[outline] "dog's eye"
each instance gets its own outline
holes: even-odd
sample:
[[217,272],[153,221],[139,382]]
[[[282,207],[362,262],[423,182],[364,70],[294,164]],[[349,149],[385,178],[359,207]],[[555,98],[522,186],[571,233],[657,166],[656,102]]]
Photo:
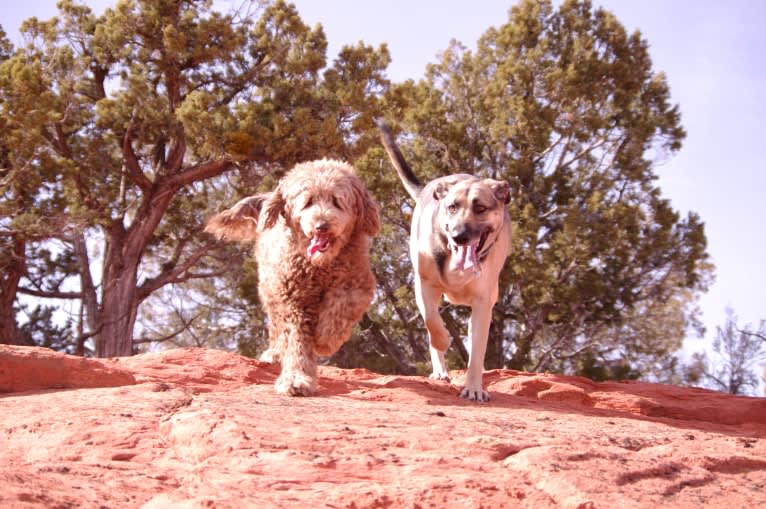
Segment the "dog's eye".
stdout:
[[341,210],[343,210],[343,208],[340,203],[340,201],[337,197],[333,196],[332,200],[333,206]]
[[455,214],[458,210],[458,205],[453,203],[447,206],[447,211],[450,215]]
[[474,212],[477,214],[482,214],[487,211],[487,207],[481,205],[478,205],[474,206]]
[[307,199],[303,206],[303,209],[305,209],[313,205],[313,198],[311,197]]

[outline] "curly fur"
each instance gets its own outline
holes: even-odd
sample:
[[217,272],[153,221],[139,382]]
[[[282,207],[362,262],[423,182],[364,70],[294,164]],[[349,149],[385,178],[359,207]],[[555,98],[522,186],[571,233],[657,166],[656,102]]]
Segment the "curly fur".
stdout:
[[376,283],[369,264],[369,240],[379,232],[380,224],[378,208],[361,180],[350,165],[339,161],[323,159],[298,165],[283,177],[274,191],[245,198],[231,208],[212,217],[204,230],[226,240],[255,240],[255,256],[258,263],[260,299],[269,317],[269,348],[260,359],[281,363],[281,373],[275,384],[277,393],[293,395],[311,395],[317,391],[317,356],[331,355],[347,340],[355,323],[359,321],[371,303]]

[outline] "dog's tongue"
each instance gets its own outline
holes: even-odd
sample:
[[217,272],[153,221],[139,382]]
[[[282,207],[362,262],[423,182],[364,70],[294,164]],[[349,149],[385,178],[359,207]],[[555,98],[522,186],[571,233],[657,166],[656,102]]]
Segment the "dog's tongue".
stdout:
[[479,265],[477,253],[476,245],[461,245],[457,247],[457,256],[458,262],[457,267],[461,270],[468,270],[476,267]]
[[329,242],[329,237],[325,236],[315,235],[311,240],[309,245],[307,249],[307,256],[310,258],[318,252],[324,251],[327,247]]

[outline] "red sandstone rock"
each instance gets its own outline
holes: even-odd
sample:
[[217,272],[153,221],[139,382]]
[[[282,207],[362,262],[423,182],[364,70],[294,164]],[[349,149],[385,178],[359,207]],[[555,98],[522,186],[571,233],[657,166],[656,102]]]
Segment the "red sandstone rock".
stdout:
[[126,371],[109,367],[97,360],[66,355],[46,349],[4,345],[0,345],[0,393],[27,391],[41,389],[88,388],[121,386],[135,383],[133,375]]
[[704,390],[638,383],[595,383],[583,378],[499,370],[484,375],[493,399],[489,404],[473,404],[457,398],[461,373],[453,373],[455,385],[418,377],[382,376],[365,371],[320,367],[320,396],[308,398],[277,397],[272,386],[278,368],[221,351],[186,349],[101,361],[69,357],[40,348],[0,347],[0,424],[0,508],[250,508],[290,507],[331,508],[489,508],[512,507],[545,508],[745,508],[766,507],[766,398],[735,397]]

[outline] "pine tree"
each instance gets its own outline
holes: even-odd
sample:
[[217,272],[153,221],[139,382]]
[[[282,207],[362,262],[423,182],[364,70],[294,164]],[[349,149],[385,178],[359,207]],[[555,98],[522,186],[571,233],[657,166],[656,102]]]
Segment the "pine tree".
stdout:
[[[483,34],[474,53],[454,40],[421,82],[400,84],[391,95],[405,101],[392,106],[390,120],[411,135],[401,141],[411,163],[423,180],[455,171],[508,180],[514,192],[510,209],[513,222],[513,249],[501,280],[501,297],[495,308],[487,359],[487,367],[576,370],[577,360],[589,356],[603,363],[625,362],[632,369],[642,369],[680,346],[681,333],[694,323],[694,301],[710,279],[703,223],[694,212],[682,218],[656,186],[656,163],[679,150],[684,136],[678,105],[672,105],[666,77],[652,68],[647,43],[638,31],[630,35],[612,14],[585,1],[568,0],[556,10],[550,1],[528,0],[512,8],[508,22]],[[639,324],[648,310],[661,315],[670,313],[679,327],[671,336]],[[621,335],[628,328],[638,331],[628,339]],[[399,207],[402,223],[407,210]]]
[[[64,218],[66,249],[79,264],[79,298],[83,301],[85,336],[93,336],[96,356],[132,355],[134,327],[141,303],[167,285],[210,277],[219,273],[212,239],[201,235],[202,220],[218,202],[221,186],[210,180],[225,174],[238,174],[250,189],[271,183],[296,162],[321,156],[350,157],[370,141],[353,134],[364,125],[372,125],[371,116],[359,109],[374,104],[374,99],[354,93],[353,86],[365,90],[385,85],[378,68],[389,63],[386,48],[350,47],[324,76],[326,40],[321,27],[310,28],[301,21],[295,7],[280,0],[266,5],[245,1],[238,11],[225,15],[211,10],[211,2],[203,0],[123,0],[100,16],[69,0],[59,2],[60,16],[49,21],[30,19],[21,27],[28,43],[0,64],[7,157],[15,163],[7,167],[9,181],[23,182],[42,198],[52,191],[58,198],[53,215],[40,213],[38,203],[26,206],[53,231],[51,217]],[[3,222],[20,221],[18,212],[3,211]],[[50,175],[57,188],[48,188],[40,175]]]
[[762,338],[766,337],[766,322],[761,321],[758,331],[753,331],[750,325],[741,330],[738,325],[738,319],[732,309],[726,309],[726,321],[724,325],[717,327],[716,336],[713,342],[714,361],[710,364],[705,357],[703,361],[704,369],[703,377],[711,388],[736,395],[752,394],[759,384],[757,372],[758,365],[766,359],[766,341]]

